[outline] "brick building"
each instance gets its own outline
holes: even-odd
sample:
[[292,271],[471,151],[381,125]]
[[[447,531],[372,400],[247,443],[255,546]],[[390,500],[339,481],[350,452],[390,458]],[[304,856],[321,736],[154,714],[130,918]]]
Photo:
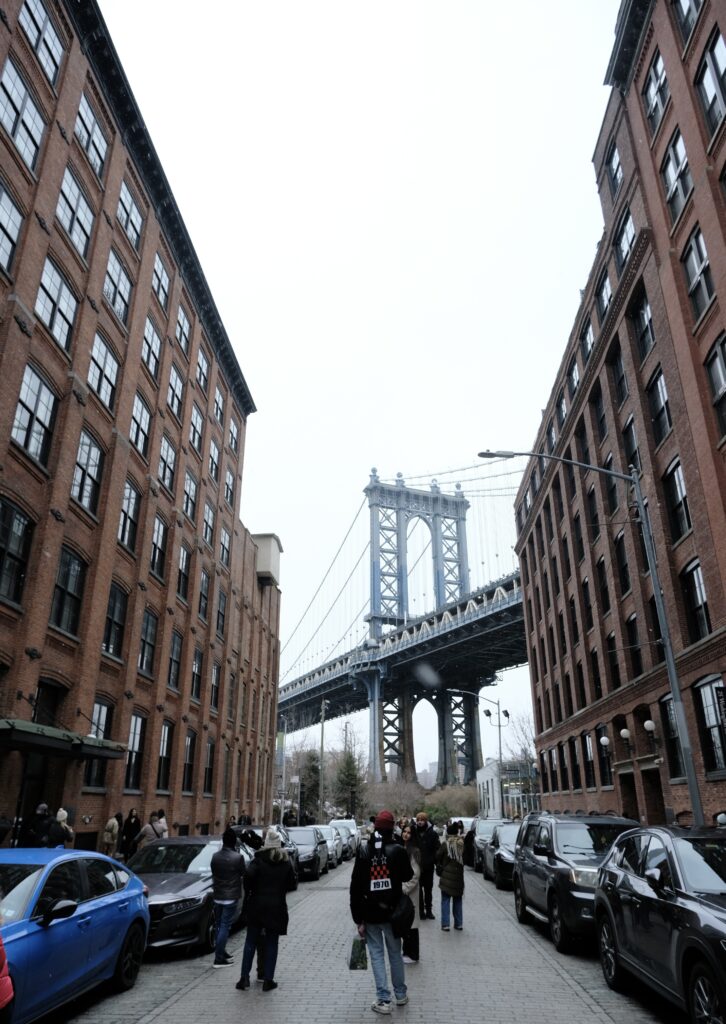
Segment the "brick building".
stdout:
[[164,806],[173,834],[216,831],[230,814],[265,818],[271,810],[279,641],[279,543],[273,534],[253,538],[238,519],[246,423],[253,401],[172,194],[95,0],[8,0],[0,17],[0,645],[0,813],[26,816],[40,800],[69,809],[80,847],[94,846],[109,814],[135,806],[143,817]]
[[[726,4],[723,0],[622,0],[606,82],[613,87],[595,149],[594,163],[605,227],[533,451],[624,472],[637,467],[648,510],[700,790],[707,820],[726,807],[726,703],[724,699],[726,538],[724,446],[726,442],[726,264],[724,188],[726,161]],[[532,457],[515,504],[543,805],[552,809],[617,810],[653,822],[678,816],[687,821],[690,807],[648,569],[630,488],[613,477]]]

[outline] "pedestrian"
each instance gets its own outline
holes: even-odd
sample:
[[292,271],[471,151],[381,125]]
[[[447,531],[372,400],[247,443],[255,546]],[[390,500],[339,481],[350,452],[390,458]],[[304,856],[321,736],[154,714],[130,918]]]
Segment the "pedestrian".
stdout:
[[65,809],[61,808],[57,811],[55,820],[51,822],[48,832],[48,846],[52,848],[64,846],[68,843],[73,841],[74,837],[74,832],[67,823],[68,813]]
[[419,931],[418,927],[419,919],[418,909],[419,905],[419,886],[421,870],[421,855],[416,828],[409,823],[404,824],[401,832],[402,842],[408,855],[413,873],[413,878],[403,884],[403,892],[410,897],[414,907],[414,919],[410,928],[403,937],[402,944],[403,960],[404,964],[411,964],[419,962]]
[[35,812],[29,820],[24,839],[24,845],[31,847],[43,847],[48,845],[48,833],[53,820],[49,812],[47,803],[41,802],[36,808]]
[[370,1008],[378,1014],[391,1014],[391,994],[386,971],[385,950],[388,954],[391,982],[396,1005],[402,1006],[409,1002],[400,939],[394,935],[391,922],[394,909],[400,900],[404,884],[412,879],[414,874],[408,855],[401,845],[393,841],[395,821],[391,811],[383,810],[374,819],[374,831],[367,843],[361,844],[354,865],[350,885],[350,904],[352,917],[358,928],[359,935],[366,940],[376,987],[376,1000]]
[[122,826],[119,851],[121,856],[127,862],[136,850],[136,843],[137,837],[141,828],[141,823],[135,808],[132,808]]
[[[12,1016],[12,1004],[14,996],[13,984],[9,972],[6,954],[1,935],[0,937],[0,1024],[10,1024]],[[3,921],[0,917],[0,925]]]
[[441,929],[447,933],[450,929],[450,905],[453,905],[454,930],[463,930],[463,908],[464,876],[463,853],[464,841],[458,830],[458,824],[452,823],[447,828],[447,836],[436,855],[436,872],[439,877],[439,885],[441,892]]
[[247,926],[240,980],[236,984],[237,989],[244,990],[250,987],[250,971],[260,935],[264,934],[265,951],[263,993],[278,988],[274,977],[278,952],[279,936],[287,934],[288,918],[286,894],[295,888],[295,876],[286,851],[282,849],[280,833],[270,827],[266,834],[263,848],[257,851],[245,875],[244,884],[248,899],[247,908]]
[[168,838],[169,834],[168,822],[167,824],[165,809],[159,809],[157,813],[158,817],[158,827],[162,830],[162,834],[161,838]]
[[233,965],[233,957],[227,952],[226,945],[230,930],[235,918],[238,905],[242,897],[242,885],[245,872],[245,862],[243,857],[237,850],[237,835],[229,826],[222,836],[222,847],[213,856],[211,862],[216,937],[214,969]]
[[121,812],[117,812],[116,814],[109,818],[105,826],[102,838],[102,844],[101,851],[108,856],[114,856],[118,845],[122,818]]
[[426,812],[419,812],[416,816],[416,823],[417,833],[421,855],[421,871],[419,895],[419,916],[422,921],[427,919],[431,920],[435,919],[432,909],[432,895],[435,861],[435,857],[440,845],[440,840],[438,834],[429,820]]
[[163,834],[162,829],[159,825],[158,813],[151,813],[149,822],[139,830],[136,840],[136,849],[139,850],[149,842],[162,838]]
[[228,820],[227,825],[227,829],[235,827],[237,824],[237,820],[236,816],[232,815],[231,815]]

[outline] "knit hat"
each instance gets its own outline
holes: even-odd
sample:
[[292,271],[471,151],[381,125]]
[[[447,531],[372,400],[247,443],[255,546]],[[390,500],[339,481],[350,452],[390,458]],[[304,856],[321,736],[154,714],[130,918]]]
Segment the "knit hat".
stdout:
[[224,832],[222,838],[223,846],[235,849],[237,842],[237,835],[231,828],[227,828]]
[[68,816],[68,812],[64,809],[60,808],[56,815],[56,821],[63,823],[67,820]]
[[275,829],[269,828],[267,831],[264,842],[264,848],[273,848],[280,849],[282,844],[280,834]]
[[394,816],[389,810],[381,810],[375,818],[374,825],[375,829],[381,831],[393,831],[395,824]]

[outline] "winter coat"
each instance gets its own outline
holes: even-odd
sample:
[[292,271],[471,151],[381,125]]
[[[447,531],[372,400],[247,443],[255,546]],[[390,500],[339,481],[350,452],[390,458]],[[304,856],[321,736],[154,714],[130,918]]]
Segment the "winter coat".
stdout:
[[103,843],[104,847],[111,847],[111,853],[115,849],[118,838],[119,828],[119,823],[115,816],[113,816],[107,821],[103,835]]
[[425,829],[419,829],[416,825],[419,844],[421,850],[422,864],[423,869],[430,869],[434,867],[436,854],[440,846],[440,840],[438,835],[432,824],[428,822]]
[[439,885],[441,891],[453,897],[459,897],[463,895],[464,889],[464,876],[463,853],[464,841],[462,836],[448,836],[436,855],[436,872],[440,876]]
[[[265,929],[268,934],[287,935],[288,913],[285,894],[295,888],[295,878],[293,869],[286,854],[282,851],[263,848],[257,852],[244,877],[244,886],[246,895],[245,906],[247,925]],[[281,860],[273,859],[273,855],[281,856]]]
[[120,852],[124,857],[128,858],[136,851],[136,840],[141,828],[141,823],[138,817],[133,818],[127,817],[123,825],[121,833],[121,840],[119,846]]
[[[350,906],[353,919],[356,924],[367,923],[385,923],[390,921],[393,911],[401,896],[403,884],[411,880],[414,874],[408,855],[401,845],[390,841],[383,844],[380,835],[374,834],[368,842],[361,844],[354,864],[350,885]],[[391,887],[377,892],[371,890],[372,873],[376,873],[376,866],[386,868]]]
[[212,856],[211,865],[213,884],[213,897],[215,901],[239,900],[242,894],[242,885],[245,872],[245,861],[241,854],[226,846],[224,846]]
[[11,978],[10,978],[6,954],[2,939],[0,936],[0,1009],[4,1008],[13,998],[14,992]]
[[56,820],[52,822],[48,831],[48,848],[54,848],[67,845],[66,843],[72,842],[74,838],[74,831],[65,823]]
[[34,813],[29,821],[27,832],[24,841],[26,846],[33,847],[42,847],[47,846],[49,829],[54,819],[48,813],[42,814]]
[[163,829],[159,826],[158,821],[153,823],[149,822],[140,829],[136,841],[136,850],[140,849],[149,842],[163,838]]
[[402,889],[403,893],[409,896],[414,906],[415,914],[411,927],[416,928],[419,924],[419,887],[421,871],[420,860],[416,856],[409,853],[409,859],[413,873],[413,877],[408,881],[402,884]]

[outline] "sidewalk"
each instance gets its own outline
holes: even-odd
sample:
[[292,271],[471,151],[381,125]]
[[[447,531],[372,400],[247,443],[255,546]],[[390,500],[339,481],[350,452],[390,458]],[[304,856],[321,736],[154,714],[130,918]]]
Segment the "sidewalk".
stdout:
[[[421,963],[405,968],[410,1001],[406,1007],[392,1009],[400,1024],[422,1024],[455,1017],[457,1024],[542,1024],[543,1019],[563,1024],[649,1024],[680,1019],[676,1012],[657,1002],[653,1013],[641,1002],[608,991],[596,960],[589,956],[560,957],[537,928],[520,926],[512,914],[512,893],[500,893],[472,871],[467,871],[463,931],[441,932],[436,898],[436,920],[420,924]],[[371,972],[348,971],[346,958],[355,929],[349,913],[348,890],[351,864],[344,864],[317,883],[304,883],[291,897],[289,935],[281,939],[276,976],[280,988],[266,994],[255,981],[244,993],[234,989],[239,976],[244,933],[235,936],[228,947],[235,953],[235,967],[218,971],[207,968],[184,983],[182,968],[177,992],[146,1015],[137,1011],[137,1024],[198,1024],[202,1020],[278,1021],[285,1024],[352,1024],[379,1019],[369,1008],[376,995]]]

